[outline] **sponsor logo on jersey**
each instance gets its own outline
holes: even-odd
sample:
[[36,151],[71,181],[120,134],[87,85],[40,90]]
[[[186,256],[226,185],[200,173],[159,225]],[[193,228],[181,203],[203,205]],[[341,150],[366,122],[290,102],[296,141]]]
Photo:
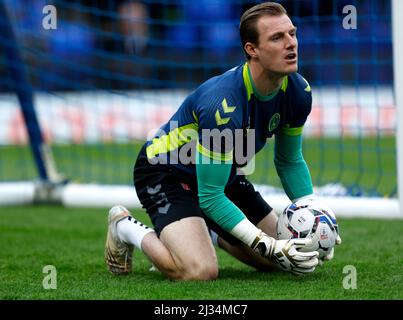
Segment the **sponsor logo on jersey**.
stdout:
[[[221,117],[221,115],[218,109],[217,110],[215,114],[215,118],[217,126],[224,125],[228,123],[230,119],[230,117]],[[229,114],[233,112],[236,108],[236,106],[228,106],[228,104],[225,98],[224,98],[221,104],[223,111],[224,114]]]

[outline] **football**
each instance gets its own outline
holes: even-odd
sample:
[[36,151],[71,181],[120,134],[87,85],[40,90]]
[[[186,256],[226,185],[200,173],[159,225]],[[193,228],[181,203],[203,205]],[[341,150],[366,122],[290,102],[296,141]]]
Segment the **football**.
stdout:
[[334,212],[324,203],[314,200],[305,200],[303,199],[287,206],[279,217],[277,225],[277,229],[278,239],[303,238],[308,238],[312,239],[312,245],[306,250],[315,250],[319,252],[319,258],[326,256],[335,245],[337,237],[339,233],[339,229]]

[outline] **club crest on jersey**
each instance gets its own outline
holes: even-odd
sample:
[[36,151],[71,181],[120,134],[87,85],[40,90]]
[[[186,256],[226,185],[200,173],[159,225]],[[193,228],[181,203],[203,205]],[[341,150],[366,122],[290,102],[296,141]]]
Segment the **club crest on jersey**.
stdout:
[[278,113],[276,113],[271,117],[268,128],[270,132],[274,131],[278,126],[280,122],[280,114]]

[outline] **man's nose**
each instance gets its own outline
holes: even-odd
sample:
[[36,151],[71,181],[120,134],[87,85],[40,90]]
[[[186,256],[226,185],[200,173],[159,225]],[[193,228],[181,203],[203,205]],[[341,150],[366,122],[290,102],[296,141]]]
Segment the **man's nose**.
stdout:
[[295,36],[287,35],[286,40],[287,41],[286,44],[287,48],[292,48],[296,46],[297,45],[297,41]]

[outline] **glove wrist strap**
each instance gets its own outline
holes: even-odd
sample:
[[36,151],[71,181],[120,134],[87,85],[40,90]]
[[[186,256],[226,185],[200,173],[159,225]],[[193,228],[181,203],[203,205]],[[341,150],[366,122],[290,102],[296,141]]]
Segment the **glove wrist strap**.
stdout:
[[252,249],[256,252],[260,254],[260,255],[269,259],[271,259],[274,253],[275,248],[276,244],[276,240],[274,238],[270,237],[262,232],[254,239],[254,240],[251,246]]

